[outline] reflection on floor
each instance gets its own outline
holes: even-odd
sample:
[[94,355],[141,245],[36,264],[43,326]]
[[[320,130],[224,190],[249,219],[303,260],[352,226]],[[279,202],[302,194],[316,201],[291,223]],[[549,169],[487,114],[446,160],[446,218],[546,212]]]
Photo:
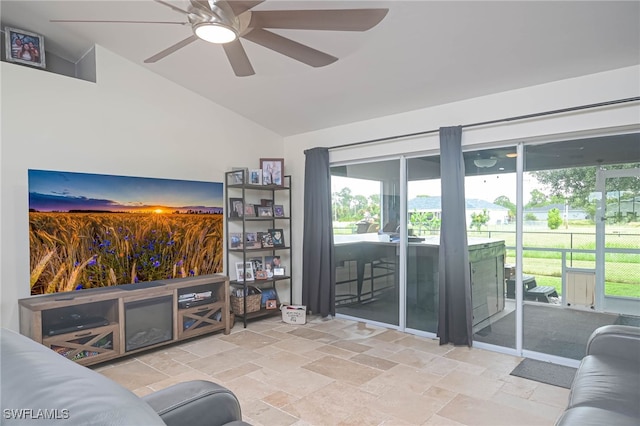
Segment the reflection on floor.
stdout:
[[509,375],[523,358],[468,347],[440,346],[437,341],[352,321],[338,319],[326,320],[312,317],[306,325],[285,325],[277,316],[250,323],[246,330],[237,322],[230,335],[215,334],[146,352],[95,367],[99,372],[141,395],[187,380],[202,379],[217,382],[230,388],[240,399],[244,419],[255,426],[302,425],[552,425],[566,406],[569,390]]
[[[576,360],[582,359],[585,354],[587,341],[592,332],[600,326],[614,324],[626,324],[640,326],[640,318],[629,316],[571,309],[544,303],[528,302],[524,304],[523,319],[524,324],[523,343],[523,349]],[[474,341],[482,342],[515,349],[515,310],[514,303],[510,302],[501,316],[491,318],[490,324],[478,329],[474,335]]]

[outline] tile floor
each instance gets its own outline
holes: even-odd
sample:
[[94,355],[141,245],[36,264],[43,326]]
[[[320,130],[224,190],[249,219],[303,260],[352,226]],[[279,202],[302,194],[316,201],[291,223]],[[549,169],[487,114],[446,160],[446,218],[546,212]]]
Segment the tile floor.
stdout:
[[194,379],[212,380],[229,388],[239,397],[244,420],[255,425],[499,425],[553,425],[566,405],[569,390],[508,375],[522,358],[476,349],[439,345],[438,341],[347,320],[311,318],[304,327],[286,324],[276,317],[250,322],[246,330],[237,322],[230,335],[216,334],[198,338],[95,367],[98,371],[123,385],[140,396],[179,382]]

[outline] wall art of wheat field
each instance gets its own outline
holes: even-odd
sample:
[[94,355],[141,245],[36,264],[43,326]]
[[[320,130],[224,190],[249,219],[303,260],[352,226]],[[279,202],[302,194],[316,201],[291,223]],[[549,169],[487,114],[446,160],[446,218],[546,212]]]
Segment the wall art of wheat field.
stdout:
[[223,216],[222,183],[202,182],[35,170],[29,170],[29,209],[30,277],[31,295],[75,290],[222,272],[223,238]]

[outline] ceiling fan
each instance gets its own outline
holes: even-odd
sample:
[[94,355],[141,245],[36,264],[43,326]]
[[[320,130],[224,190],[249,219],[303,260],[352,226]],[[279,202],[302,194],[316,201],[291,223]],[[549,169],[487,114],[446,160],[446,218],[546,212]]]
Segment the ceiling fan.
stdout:
[[256,74],[239,39],[243,38],[313,67],[326,66],[338,60],[338,58],[267,30],[272,29],[319,30],[334,31],[365,31],[376,26],[386,15],[389,9],[298,10],[269,10],[251,11],[265,0],[191,0],[186,10],[162,0],[153,0],[187,17],[189,22],[84,20],[51,20],[51,22],[78,23],[106,23],[167,24],[190,25],[193,31],[192,35],[146,59],[144,63],[154,63],[199,39],[213,43],[221,44],[234,72],[238,76],[248,76]]

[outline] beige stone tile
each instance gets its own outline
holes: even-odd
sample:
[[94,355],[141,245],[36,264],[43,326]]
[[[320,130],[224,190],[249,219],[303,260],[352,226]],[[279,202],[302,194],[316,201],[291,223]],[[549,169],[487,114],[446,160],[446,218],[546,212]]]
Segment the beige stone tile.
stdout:
[[166,379],[158,381],[147,386],[153,390],[153,391],[157,391],[179,383],[194,380],[200,380],[211,381],[223,385],[223,383],[214,381],[211,376],[207,375],[200,371],[188,368],[188,371],[182,373],[182,374],[170,377]]
[[373,406],[376,400],[375,396],[344,383],[340,382],[332,382],[326,386],[301,398],[293,404],[288,405],[283,407],[283,410],[300,419],[313,425],[334,425],[344,421],[353,414],[355,408],[362,407]]
[[234,368],[253,361],[259,356],[252,351],[242,349],[237,347],[235,349],[219,353],[187,363],[188,366],[201,371],[209,375],[214,375],[219,372]]
[[404,338],[397,341],[399,345],[412,348],[423,351],[438,355],[444,355],[451,351],[454,347],[451,345],[439,345],[439,341],[434,339],[424,338],[424,337],[408,335],[408,336]]
[[406,335],[406,334],[398,331],[396,330],[386,330],[372,337],[373,339],[380,340],[388,342],[394,342],[407,336]]
[[260,333],[246,329],[240,332],[221,337],[220,340],[234,344],[244,349],[256,349],[273,344],[279,340],[261,333]]
[[[330,355],[342,358],[347,359],[353,356],[354,352],[339,348],[334,345],[324,345],[317,348],[312,351],[303,354],[308,357],[313,359],[317,359],[327,355]],[[316,352],[321,355],[319,356],[310,353]]]
[[532,396],[534,391],[537,386],[537,382],[514,376],[507,376],[501,380],[505,382],[500,391],[505,393],[519,397],[524,399],[528,399]]
[[140,388],[132,390],[133,393],[139,397],[142,397],[150,394],[154,392],[154,390],[147,386],[145,386]]
[[387,413],[382,412],[372,407],[355,407],[351,414],[345,419],[339,422],[336,426],[354,426],[371,425],[392,424],[394,425],[405,424],[404,422],[396,418]]
[[377,408],[398,418],[412,424],[421,424],[425,422],[440,409],[445,406],[446,402],[438,398],[433,398],[428,395],[415,393],[408,390],[398,382],[394,387],[387,387],[377,400],[376,404]]
[[264,332],[262,334],[275,338],[273,339],[282,340],[290,339],[295,337],[294,335],[288,332],[283,332],[275,329],[271,329]]
[[298,328],[287,333],[298,337],[303,338],[320,342],[325,343],[329,343],[335,341],[336,337],[328,333],[316,330],[312,328]]
[[440,416],[466,425],[489,426],[507,426],[520,425],[535,426],[540,425],[549,426],[551,423],[548,419],[484,399],[475,398],[464,395],[459,395],[437,413]]
[[226,382],[242,376],[247,375],[254,371],[259,370],[261,367],[251,362],[247,362],[232,368],[222,371],[218,372],[213,375],[214,378]]
[[445,405],[455,398],[458,394],[454,392],[450,391],[434,385],[430,387],[422,394],[441,401],[443,406]]
[[265,403],[259,400],[257,400],[242,408],[243,412],[257,423],[265,425],[271,425],[288,426],[293,424],[299,419],[279,409]]
[[406,365],[413,367],[420,368],[424,368],[431,364],[436,357],[436,355],[430,353],[417,350],[409,348],[404,348],[399,352],[389,357],[390,360]]
[[253,378],[249,375],[241,376],[226,383],[227,387],[236,395],[241,403],[241,407],[243,411],[252,403],[256,400],[259,400],[278,391],[277,385],[268,384]]
[[109,369],[102,370],[100,373],[127,388],[131,390],[143,387],[148,385],[168,378],[169,376],[137,360],[122,364],[121,364]]
[[503,382],[475,375],[466,374],[458,371],[452,371],[437,382],[436,385],[444,389],[480,399],[488,399],[502,387]]
[[324,345],[324,343],[306,339],[294,337],[286,340],[279,341],[273,344],[275,348],[293,353],[302,354],[309,351],[314,350]]
[[195,341],[191,341],[179,347],[184,350],[200,357],[205,357],[237,348],[238,346],[234,344],[226,342],[218,338],[214,339],[200,339]]
[[285,406],[293,403],[299,399],[299,397],[288,393],[283,391],[277,391],[272,394],[267,396],[262,399],[265,403],[277,408],[281,408]]
[[366,352],[372,348],[369,346],[352,341],[348,341],[338,340],[340,341],[333,342],[332,345],[342,349],[344,349],[352,352],[361,353]]
[[190,362],[201,357],[177,346],[167,346],[169,347],[159,348],[155,350],[141,353],[136,355],[137,359],[146,364],[153,366],[162,365],[168,360],[173,360],[182,363]]
[[366,354],[358,354],[350,358],[350,360],[358,363],[364,365],[381,370],[388,370],[392,368],[398,364],[398,363],[384,359],[384,358],[377,357]]
[[570,391],[571,390],[542,383],[538,383],[533,393],[529,399],[533,401],[541,402],[551,406],[563,408],[567,406]]
[[266,367],[284,374],[295,368],[302,366],[310,362],[309,358],[296,354],[283,351],[279,351],[277,352],[260,358],[253,361],[256,364],[262,367]]
[[424,370],[403,365],[398,365],[388,370],[383,372],[368,382],[360,386],[361,389],[377,395],[382,394],[387,388],[396,387],[400,387],[404,390],[420,394],[424,392],[432,385],[436,383],[441,377],[424,371]]
[[380,374],[379,370],[344,359],[331,356],[328,356],[308,363],[303,368],[336,380],[340,380],[355,385],[360,385],[367,382]]
[[452,351],[448,352],[445,357],[466,363],[509,374],[522,360],[522,358],[510,355],[487,351],[482,349],[463,347],[455,347]]
[[439,414],[433,414],[422,426],[464,426],[464,424],[455,421],[438,415]]
[[304,368],[297,368],[289,370],[286,374],[265,368],[250,373],[247,377],[266,383],[276,388],[276,390],[280,390],[289,394],[301,397],[314,392],[323,387],[333,382],[333,379]]
[[551,424],[553,424],[556,418],[564,411],[563,408],[551,406],[543,403],[534,401],[504,392],[500,391],[492,396],[491,400],[502,405],[508,406],[514,409],[529,413],[546,419]]

